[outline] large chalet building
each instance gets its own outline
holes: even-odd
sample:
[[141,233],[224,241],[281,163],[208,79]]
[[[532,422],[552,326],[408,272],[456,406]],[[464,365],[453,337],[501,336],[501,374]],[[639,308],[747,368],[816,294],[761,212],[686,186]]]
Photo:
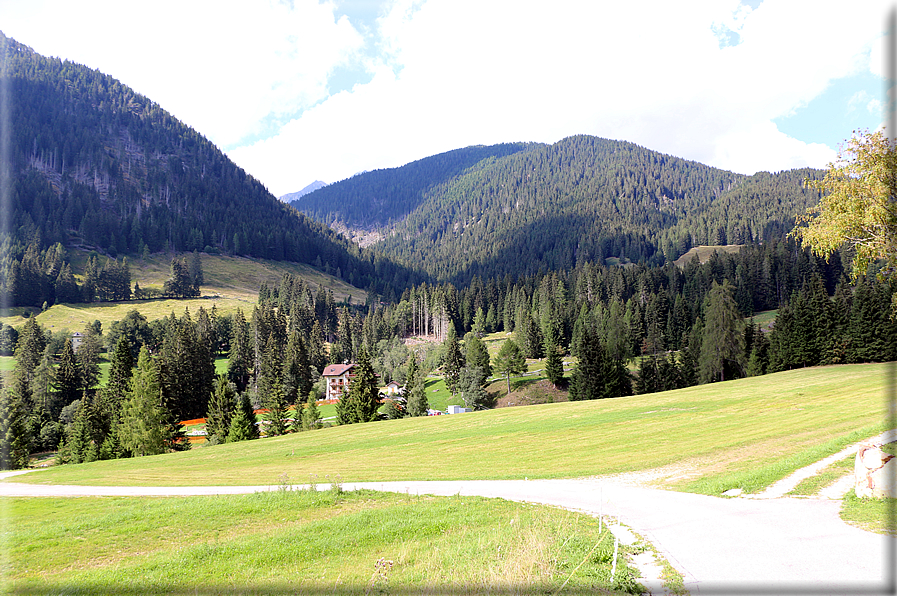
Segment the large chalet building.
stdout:
[[348,390],[351,380],[355,376],[354,371],[356,364],[331,364],[325,368],[322,375],[326,381],[326,388],[325,399],[330,400],[336,400],[340,399],[343,393]]

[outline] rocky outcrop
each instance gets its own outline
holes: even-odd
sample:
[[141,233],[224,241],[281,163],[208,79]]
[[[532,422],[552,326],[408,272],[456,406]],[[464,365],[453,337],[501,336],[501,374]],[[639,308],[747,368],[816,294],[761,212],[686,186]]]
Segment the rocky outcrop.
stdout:
[[867,498],[897,497],[897,490],[895,490],[895,472],[897,472],[897,460],[894,456],[884,452],[879,445],[863,442],[858,448],[855,463],[855,492],[858,497]]

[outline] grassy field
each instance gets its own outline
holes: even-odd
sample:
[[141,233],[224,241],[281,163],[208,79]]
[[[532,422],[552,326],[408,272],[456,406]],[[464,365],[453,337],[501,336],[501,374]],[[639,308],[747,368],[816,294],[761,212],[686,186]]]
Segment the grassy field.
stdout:
[[897,499],[868,499],[858,498],[852,489],[843,499],[840,515],[845,522],[865,530],[881,534],[897,535]]
[[195,449],[189,452],[61,467],[30,475],[29,482],[115,485],[216,485],[275,484],[284,473],[295,479],[338,474],[346,481],[583,477],[646,469],[674,464],[689,472],[675,487],[715,495],[731,488],[758,490],[805,464],[836,452],[852,441],[885,429],[887,364],[811,368],[661,393],[598,401],[557,403],[517,408],[503,408],[460,415],[420,418],[338,427],[256,441]]
[[708,262],[712,254],[716,252],[724,252],[732,254],[738,253],[741,249],[743,245],[708,245],[694,247],[674,261],[674,264],[681,268],[688,264],[696,254],[702,264]]
[[[315,291],[321,285],[332,290],[336,301],[343,301],[351,297],[353,303],[363,303],[367,294],[362,290],[304,264],[261,260],[203,254],[201,258],[205,282],[201,289],[202,297],[194,299],[133,300],[125,302],[82,304],[58,304],[43,312],[32,308],[13,308],[0,322],[19,328],[27,320],[22,315],[33,311],[44,328],[55,332],[62,330],[79,331],[95,320],[101,321],[104,330],[108,329],[112,322],[123,319],[127,312],[135,309],[151,320],[167,316],[173,312],[180,316],[187,309],[194,314],[201,306],[208,310],[215,306],[221,313],[230,313],[239,308],[245,312],[250,311],[256,302],[260,285],[265,282],[270,286],[278,284],[284,272],[288,272],[305,279]],[[169,274],[170,255],[157,254],[146,260],[138,259],[130,261],[132,282],[138,282],[143,289],[161,289]],[[82,268],[86,255],[72,251],[72,267],[77,273]]]
[[5,591],[28,594],[290,594],[303,593],[378,594],[399,593],[528,594],[638,592],[633,571],[625,565],[626,546],[619,551],[616,571],[612,579],[614,543],[606,528],[599,533],[598,521],[586,515],[495,499],[398,495],[358,491],[348,493],[286,490],[237,496],[162,498],[5,499],[3,519],[13,518],[17,521],[2,528],[6,555],[2,563]]

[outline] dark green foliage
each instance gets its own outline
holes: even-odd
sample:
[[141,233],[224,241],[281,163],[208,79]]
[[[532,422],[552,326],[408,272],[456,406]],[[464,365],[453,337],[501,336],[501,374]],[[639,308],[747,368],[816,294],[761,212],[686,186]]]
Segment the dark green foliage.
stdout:
[[359,353],[358,361],[353,371],[355,375],[352,379],[348,393],[344,393],[340,400],[336,405],[337,420],[339,424],[347,424],[367,422],[376,420],[377,411],[380,406],[377,381],[366,350],[362,348]]
[[406,399],[406,406],[405,410],[408,416],[416,417],[427,415],[429,406],[426,394],[425,383],[425,377],[419,366],[416,356],[412,353],[409,359],[404,388],[404,396]]
[[545,365],[545,371],[546,377],[556,388],[561,386],[564,382],[564,375],[562,355],[562,349],[558,345],[553,330],[549,330],[544,339]]
[[273,333],[268,339],[262,356],[260,369],[258,377],[258,391],[263,407],[268,410],[265,415],[267,436],[278,436],[284,434],[287,429],[286,417],[288,404],[283,385],[283,368],[281,351],[282,345],[278,343]]
[[154,343],[148,320],[137,309],[128,311],[124,319],[113,322],[107,335],[107,351],[113,351],[122,337],[128,341],[133,363],[137,360],[141,347],[145,346],[149,347]]
[[214,363],[206,345],[200,341],[196,328],[187,312],[179,319],[172,314],[166,321],[165,333],[160,354],[160,365],[165,407],[170,411],[175,420],[187,420],[204,416],[214,383]]
[[304,407],[298,406],[301,410],[301,426],[303,430],[313,430],[320,427],[320,412],[317,407],[316,398],[312,395],[308,395],[306,398],[306,404]]
[[228,378],[235,383],[238,392],[243,393],[248,385],[251,373],[253,369],[252,350],[249,334],[249,328],[241,310],[237,309],[233,317],[232,322],[230,349],[230,356],[228,366]]
[[209,402],[209,406],[206,418],[206,424],[207,440],[213,443],[226,443],[232,419],[236,410],[236,394],[233,385],[226,376],[222,375],[217,378],[214,392]]
[[54,387],[57,393],[57,399],[61,407],[65,407],[81,397],[82,391],[81,371],[79,366],[73,349],[71,340],[67,338],[56,370]]
[[587,327],[583,332],[581,341],[579,361],[571,376],[569,396],[570,401],[601,399],[624,396],[632,394],[632,382],[628,372],[622,360],[611,358],[608,354],[596,330]]
[[[167,449],[165,424],[167,415],[162,404],[162,380],[158,363],[152,358],[144,347],[140,351],[137,367],[131,382],[131,388],[127,394],[122,410],[120,441],[123,449],[134,456],[150,455],[164,453]],[[69,448],[74,449],[71,443],[69,441]],[[78,441],[84,440],[78,435]]]
[[291,335],[285,350],[282,376],[286,402],[290,404],[297,404],[301,402],[300,396],[304,399],[308,395],[312,388],[311,369],[306,348],[299,333],[294,331]]
[[256,424],[256,418],[248,395],[244,393],[239,396],[238,405],[235,413],[231,419],[227,437],[227,442],[236,442],[246,440],[250,440],[259,438],[259,432]]
[[459,378],[459,388],[466,406],[473,409],[480,409],[488,407],[492,405],[493,401],[484,389],[485,378],[484,371],[478,367],[466,367],[461,370]]
[[742,315],[738,312],[733,296],[733,287],[727,283],[719,285],[714,282],[705,304],[703,340],[701,350],[700,369],[702,378],[705,382],[722,381],[743,376],[745,361],[744,339]]
[[492,369],[487,348],[485,344],[474,332],[466,334],[464,339],[465,343],[464,346],[466,367],[471,368],[480,368],[485,379],[492,375]]
[[163,291],[166,296],[177,298],[183,298],[199,296],[199,287],[195,285],[185,258],[175,258],[171,261],[169,279],[165,281]]
[[459,390],[460,371],[464,366],[464,359],[461,353],[460,345],[456,335],[454,329],[450,327],[449,332],[442,344],[443,350],[443,375],[448,389],[454,396]]

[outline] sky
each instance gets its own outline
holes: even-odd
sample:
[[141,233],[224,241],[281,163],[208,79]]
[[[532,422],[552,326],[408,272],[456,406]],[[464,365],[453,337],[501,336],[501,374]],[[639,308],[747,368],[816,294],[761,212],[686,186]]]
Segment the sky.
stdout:
[[823,1],[817,0],[711,0],[616,2],[597,0],[328,0],[157,0],[137,3],[118,0],[0,0],[0,31],[44,55],[67,59],[113,75],[208,138],[277,196],[297,191],[316,180],[332,183],[366,170],[395,167],[427,156],[467,146],[524,141],[552,143],[571,135],[584,134],[633,142],[648,148],[740,173],[826,166],[854,130],[882,126],[884,33],[890,4],[882,0]]

